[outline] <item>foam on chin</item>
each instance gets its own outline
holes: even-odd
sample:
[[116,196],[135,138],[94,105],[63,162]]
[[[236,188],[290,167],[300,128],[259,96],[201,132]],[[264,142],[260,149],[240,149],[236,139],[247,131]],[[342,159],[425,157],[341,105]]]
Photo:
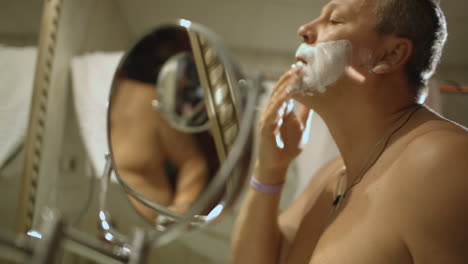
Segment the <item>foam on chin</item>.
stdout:
[[296,56],[305,60],[307,64],[300,61],[293,65],[293,67],[300,67],[300,77],[295,82],[291,83],[287,89],[290,94],[299,94],[312,96],[316,92],[325,93],[328,86],[336,82],[343,74],[352,50],[352,45],[350,41],[346,40],[337,40],[339,41],[324,42],[313,46],[303,43],[300,45],[296,52]]

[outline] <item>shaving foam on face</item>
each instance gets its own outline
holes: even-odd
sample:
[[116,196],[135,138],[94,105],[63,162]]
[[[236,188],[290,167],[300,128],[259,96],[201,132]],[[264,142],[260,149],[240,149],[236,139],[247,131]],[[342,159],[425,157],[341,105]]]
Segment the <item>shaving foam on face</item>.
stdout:
[[287,89],[290,94],[295,94],[299,93],[303,95],[307,95],[312,96],[316,92],[324,93],[327,89],[328,86],[336,82],[342,75],[348,62],[352,49],[352,45],[350,41],[346,40],[340,40],[328,42],[320,43],[313,46],[303,43],[299,47],[296,53],[296,57],[305,60],[306,63],[300,61],[293,65],[293,67],[300,67],[300,78],[290,84]]

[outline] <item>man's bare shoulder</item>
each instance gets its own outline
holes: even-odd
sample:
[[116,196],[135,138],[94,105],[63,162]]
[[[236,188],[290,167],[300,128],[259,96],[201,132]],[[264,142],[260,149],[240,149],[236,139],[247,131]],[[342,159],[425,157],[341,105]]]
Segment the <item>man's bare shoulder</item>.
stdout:
[[400,205],[400,216],[405,226],[402,231],[404,237],[413,255],[422,262],[424,258],[432,255],[431,251],[441,258],[439,263],[458,263],[468,257],[467,251],[468,247],[464,242],[468,236],[468,230],[461,228],[468,220],[468,169],[468,131],[464,128],[446,121],[440,121],[426,126],[433,125],[409,143],[396,163],[392,173],[399,182],[397,191],[400,196],[396,199]]
[[[430,121],[420,127],[421,132],[410,141],[400,157],[400,161],[411,167],[415,166],[419,169],[440,167],[441,169],[454,161],[462,159],[463,160],[467,160],[468,129],[447,121]],[[460,155],[465,154],[465,156]]]
[[460,186],[460,188],[467,188],[468,192],[468,130],[462,127],[446,121],[436,122],[425,124],[426,128],[420,130],[423,131],[410,142],[401,154],[397,162],[397,170],[399,174],[404,176],[409,182],[415,181],[423,185],[420,187],[429,187],[439,181],[449,184],[457,182],[467,184],[466,186]]

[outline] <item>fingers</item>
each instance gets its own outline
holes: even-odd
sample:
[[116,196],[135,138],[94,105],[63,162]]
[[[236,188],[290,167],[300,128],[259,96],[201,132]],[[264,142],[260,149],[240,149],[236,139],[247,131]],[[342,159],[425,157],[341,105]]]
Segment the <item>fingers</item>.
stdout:
[[290,95],[286,89],[290,82],[296,80],[298,76],[299,69],[291,69],[280,78],[273,91],[268,102],[265,107],[260,118],[260,127],[261,133],[265,136],[271,137],[273,134],[278,133],[280,129],[283,126],[284,116],[292,112],[294,106],[292,102],[286,102],[290,99]]
[[290,82],[295,81],[298,77],[297,73],[298,73],[297,69],[292,69],[282,76],[276,85],[271,95],[263,113],[268,116],[269,115],[278,113],[278,110],[282,105],[290,96],[287,90],[287,88]]
[[303,128],[303,132],[298,146],[300,150],[301,149],[308,143],[310,134],[311,124],[313,115],[313,111],[304,106],[302,106],[300,110],[299,117],[300,121],[302,124]]
[[271,94],[270,98],[272,98],[283,91],[285,91],[289,83],[294,81],[295,78],[298,78],[299,72],[300,74],[300,69],[298,68],[295,68],[291,69],[281,76]]
[[276,133],[281,137],[284,143],[284,148],[292,153],[295,153],[301,150],[307,143],[309,139],[310,133],[311,122],[313,114],[313,111],[306,107],[302,106],[298,114],[293,111],[287,112],[283,118],[283,122]]
[[282,126],[280,128],[280,133],[284,136],[286,141],[290,141],[294,135],[291,135],[291,132],[297,131],[299,134],[302,128],[302,127],[298,120],[296,113],[291,109],[291,111],[288,111],[283,118],[284,121]]
[[303,105],[301,105],[298,115],[298,119],[299,121],[303,126],[304,128],[307,124],[307,122],[311,123],[310,122],[313,115],[313,111],[309,108]]
[[278,123],[278,126],[279,124],[278,130],[281,130],[281,133],[284,134],[282,130],[290,125],[288,124],[292,122],[290,121],[295,121],[297,124],[297,119],[295,114],[293,110],[294,110],[294,101],[291,99],[288,100],[288,101],[284,103],[284,111],[281,116],[281,122]]
[[266,107],[262,115],[261,120],[262,123],[271,124],[276,123],[279,119],[283,117],[287,108],[286,100],[288,99],[288,95],[287,93],[283,93],[273,98],[271,98]]

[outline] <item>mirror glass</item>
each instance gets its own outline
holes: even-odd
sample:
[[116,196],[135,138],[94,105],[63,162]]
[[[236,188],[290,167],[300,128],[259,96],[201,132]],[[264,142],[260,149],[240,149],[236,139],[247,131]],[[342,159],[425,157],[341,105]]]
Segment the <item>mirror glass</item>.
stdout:
[[[238,115],[241,109],[237,98],[241,98],[236,85],[239,78],[225,69],[226,64],[209,38],[192,26],[188,27],[174,24],[156,28],[140,40],[122,59],[114,77],[108,109],[108,134],[113,166],[119,180],[124,186],[132,203],[140,214],[153,223],[160,224],[174,219],[166,216],[184,215],[204,192],[226,157],[238,133]],[[213,209],[221,198],[221,194],[198,213],[205,216]]]

